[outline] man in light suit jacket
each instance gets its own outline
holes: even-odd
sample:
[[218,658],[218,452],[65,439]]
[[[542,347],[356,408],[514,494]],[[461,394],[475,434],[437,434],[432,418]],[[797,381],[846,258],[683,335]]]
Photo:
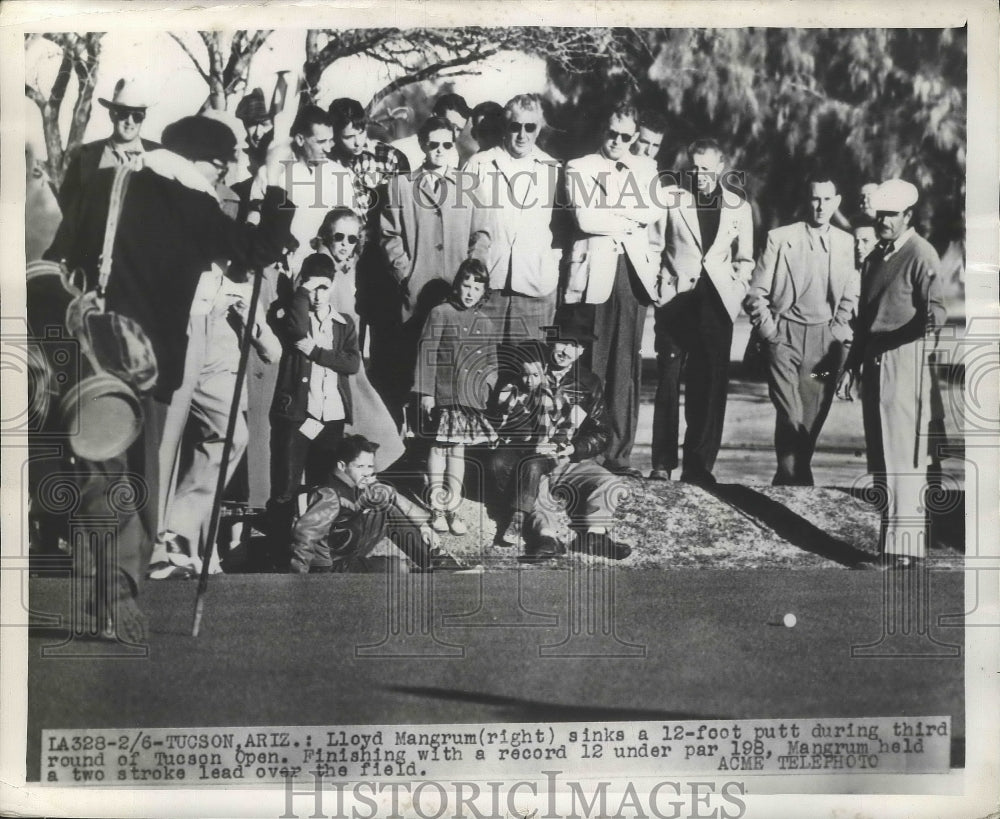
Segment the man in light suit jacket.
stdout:
[[467,203],[472,209],[471,237],[476,243],[475,255],[483,261],[490,273],[492,296],[487,309],[503,334],[505,341],[516,342],[532,338],[543,339],[541,328],[551,324],[555,309],[561,252],[553,232],[554,203],[559,183],[559,162],[536,147],[536,141],[545,122],[540,96],[533,94],[515,96],[505,107],[505,132],[501,146],[475,153],[466,164],[461,181]]
[[604,463],[605,468],[616,474],[642,478],[640,471],[629,464],[638,421],[641,368],[640,350],[647,307],[656,300],[661,245],[654,246],[650,239],[660,234],[647,228],[663,214],[656,204],[658,182],[655,163],[650,157],[630,155],[628,148],[638,133],[638,114],[630,104],[618,105],[606,122],[600,151],[566,163],[566,196],[577,223],[564,296],[564,302],[594,304],[594,340],[590,369],[605,382],[610,428]]
[[829,174],[817,173],[808,182],[808,219],[770,231],[765,250],[758,261],[744,305],[752,321],[755,333],[766,343],[769,368],[769,393],[776,410],[775,441],[777,468],[773,484],[813,486],[811,461],[818,437],[834,396],[837,378],[853,335],[850,320],[857,306],[861,280],[854,266],[854,243],[851,235],[830,225],[841,199]]
[[656,340],[659,377],[654,413],[652,479],[668,480],[677,463],[680,376],[685,372],[685,415],[687,426],[683,448],[682,480],[705,485],[714,483],[712,472],[721,442],[728,387],[728,371],[734,319],[738,315],[753,268],[753,225],[750,205],[742,196],[718,184],[725,167],[724,152],[714,139],[699,139],[688,148],[694,181],[690,191],[673,185],[662,193],[667,207],[664,229],[664,249],[661,272],[659,307],[656,312]]

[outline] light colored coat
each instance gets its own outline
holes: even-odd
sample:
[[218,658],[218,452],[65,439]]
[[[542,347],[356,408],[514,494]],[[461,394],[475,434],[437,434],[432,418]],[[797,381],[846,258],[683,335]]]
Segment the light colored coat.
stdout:
[[[766,247],[755,268],[744,304],[761,338],[771,340],[778,334],[776,318],[785,315],[796,302],[798,293],[802,290],[806,273],[805,255],[811,246],[806,222],[798,222],[769,231]],[[853,236],[831,226],[827,234],[831,256],[826,299],[831,311],[832,320],[830,326],[833,337],[842,342],[850,340],[853,334],[849,322],[857,307],[861,279],[855,268]],[[751,310],[762,299],[768,308],[760,311]]]
[[662,247],[661,232],[648,228],[663,217],[663,209],[657,205],[657,171],[654,161],[644,157],[627,156],[622,159],[628,170],[616,171],[616,162],[598,154],[592,154],[567,162],[566,173],[567,198],[575,215],[578,231],[572,246],[564,298],[565,303],[605,303],[611,295],[619,253],[625,253],[651,300],[657,300],[657,285]]
[[[408,300],[402,307],[402,317],[404,321],[411,317],[421,291],[426,284],[437,278],[451,283],[460,265],[467,255],[472,211],[457,184],[455,171],[450,168],[443,178],[421,170],[394,177],[388,188],[388,203],[381,216],[382,243],[396,281],[406,284]],[[439,179],[444,187],[434,194],[433,179]]]
[[663,196],[667,206],[664,229],[664,249],[660,291],[662,301],[694,288],[703,268],[716,288],[731,319],[735,320],[746,292],[753,269],[753,223],[750,205],[736,194],[723,188],[719,230],[711,247],[703,249],[695,199],[689,191],[673,186],[664,190]]
[[559,162],[537,149],[524,160],[514,160],[502,146],[474,154],[462,171],[473,179],[462,179],[465,200],[473,209],[471,227],[472,234],[483,232],[490,238],[484,249],[483,260],[491,276],[491,287],[497,291],[507,285],[510,272],[510,287],[514,292],[531,297],[548,296],[557,288],[561,251],[555,244],[551,223],[555,198],[559,182]]

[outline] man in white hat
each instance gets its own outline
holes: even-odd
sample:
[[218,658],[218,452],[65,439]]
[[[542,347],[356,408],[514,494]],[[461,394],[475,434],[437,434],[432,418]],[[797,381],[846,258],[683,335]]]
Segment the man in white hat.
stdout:
[[850,385],[860,372],[868,469],[885,499],[879,544],[884,568],[901,569],[918,567],[926,557],[926,519],[922,504],[928,463],[927,444],[923,441],[930,418],[929,396],[931,384],[926,353],[936,345],[936,333],[947,317],[941,297],[938,254],[926,240],[916,234],[911,224],[919,193],[913,185],[897,178],[884,182],[872,195],[872,207],[876,213],[876,230],[880,240],[864,264],[854,348],[840,389],[845,398],[850,396]]
[[118,166],[143,153],[160,147],[158,143],[140,138],[140,134],[149,104],[146,94],[133,79],[118,79],[111,99],[99,98],[98,102],[108,109],[113,131],[109,137],[82,145],[74,151],[71,157],[58,195],[60,207],[64,215],[77,205],[84,190],[98,169]]

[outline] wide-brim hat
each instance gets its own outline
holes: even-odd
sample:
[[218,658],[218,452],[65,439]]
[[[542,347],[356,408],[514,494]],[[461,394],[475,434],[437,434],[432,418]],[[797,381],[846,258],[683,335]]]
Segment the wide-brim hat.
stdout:
[[919,197],[918,189],[912,184],[900,179],[891,179],[884,182],[871,194],[870,201],[871,206],[875,211],[892,212],[901,212],[915,205]]
[[164,148],[178,154],[191,161],[209,161],[220,160],[231,161],[236,158],[237,138],[231,127],[220,120],[212,117],[195,115],[182,118],[164,128],[161,139]]
[[570,341],[583,345],[598,340],[593,331],[594,317],[593,305],[579,304],[581,305],[563,305],[556,312],[552,325],[541,328],[545,335],[546,340],[550,343],[565,341]]
[[98,102],[106,108],[120,108],[146,110],[150,105],[147,93],[135,80],[124,78],[117,80],[111,100],[98,97]]
[[245,124],[249,125],[271,120],[272,116],[265,102],[263,90],[258,87],[242,98],[236,107],[235,116]]

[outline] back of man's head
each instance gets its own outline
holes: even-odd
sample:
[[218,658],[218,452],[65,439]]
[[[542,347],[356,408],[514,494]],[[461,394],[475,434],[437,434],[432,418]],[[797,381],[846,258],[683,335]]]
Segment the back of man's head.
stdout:
[[161,138],[163,147],[193,162],[221,160],[230,161],[236,156],[237,137],[230,127],[218,119],[202,116],[188,116],[174,122],[165,128]]
[[432,115],[440,117],[445,117],[448,113],[453,111],[461,115],[463,118],[468,119],[472,112],[465,99],[461,95],[454,93],[445,93],[436,98],[432,111]]
[[299,110],[291,127],[290,134],[293,137],[297,135],[310,136],[315,125],[331,125],[327,114],[321,107],[314,105],[307,105]]

